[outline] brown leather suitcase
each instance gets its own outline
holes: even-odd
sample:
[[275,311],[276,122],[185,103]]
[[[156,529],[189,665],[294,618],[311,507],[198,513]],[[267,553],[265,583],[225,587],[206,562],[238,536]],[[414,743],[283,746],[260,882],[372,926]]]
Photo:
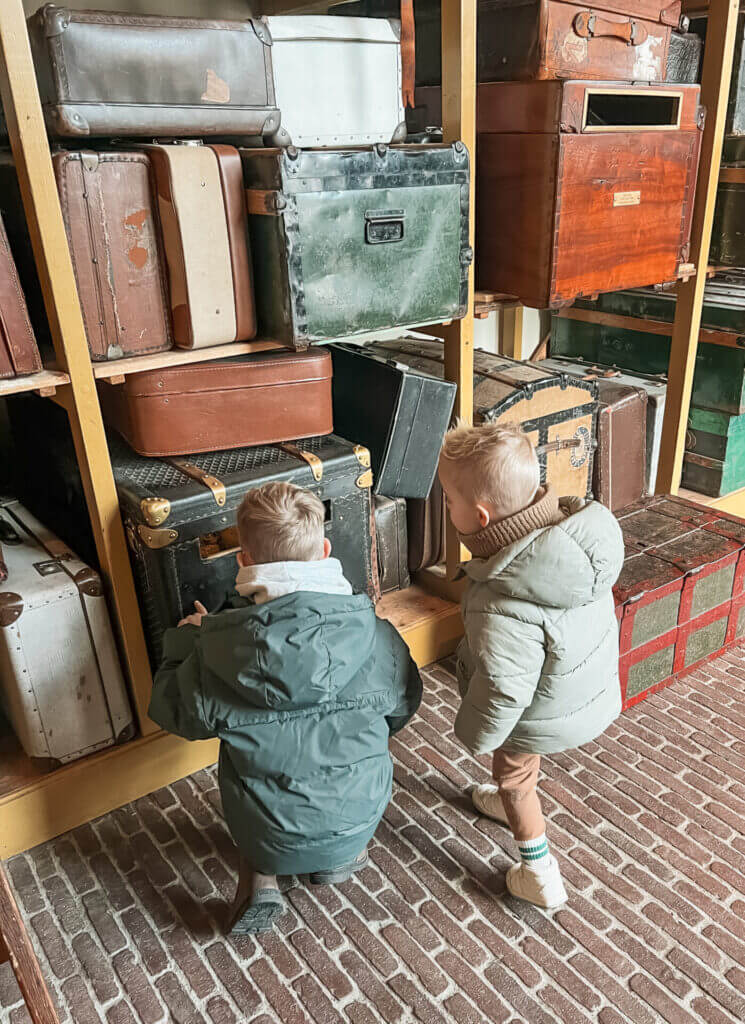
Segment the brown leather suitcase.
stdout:
[[173,456],[289,441],[288,440],[332,433],[331,356],[325,349],[311,349],[303,353],[272,351],[127,375],[122,385],[101,381],[98,385],[104,420],[116,429],[141,456]]
[[91,356],[95,362],[171,349],[173,344],[170,324],[159,220],[150,160],[143,152],[64,152],[54,154],[53,162]]
[[279,112],[275,104],[270,35],[262,19],[220,20],[78,10],[45,3],[27,22],[45,120],[51,133],[64,136],[142,136],[271,135],[279,128]]
[[593,467],[593,490],[595,498],[614,511],[640,500],[645,493],[646,479],[646,435],[647,393],[640,388],[625,385],[599,375],[591,374],[586,378],[596,381],[598,391],[597,447]]
[[640,86],[616,82],[548,81],[483,84],[478,87],[477,125],[476,288],[515,295],[526,305],[541,308],[565,306],[578,297],[676,280],[679,266],[688,260],[692,209],[703,124],[698,85]]
[[409,499],[407,503],[408,562],[410,573],[442,563],[445,558],[445,526],[447,514],[444,497],[438,478],[435,478],[429,497],[425,499]]
[[183,348],[199,348],[253,338],[257,330],[251,265],[248,244],[248,225],[241,160],[237,150],[232,146],[195,144],[154,145],[147,148],[155,175],[165,254],[167,259],[172,323],[175,343]]
[[41,361],[33,330],[29,319],[28,310],[2,220],[0,218],[0,378],[4,378],[33,373],[42,370]]

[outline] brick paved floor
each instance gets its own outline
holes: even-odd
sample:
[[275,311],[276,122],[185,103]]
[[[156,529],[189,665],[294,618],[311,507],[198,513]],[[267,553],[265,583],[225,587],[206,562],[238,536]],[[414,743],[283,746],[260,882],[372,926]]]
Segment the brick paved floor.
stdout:
[[[514,856],[507,832],[472,812],[465,788],[489,777],[484,765],[466,755],[450,736],[457,696],[447,663],[426,672],[426,700],[419,716],[393,743],[397,780],[394,797],[371,850],[374,865],[341,887],[313,888],[288,880],[288,907],[278,932],[259,939],[228,940],[222,932],[226,900],[232,896],[236,858],[220,817],[214,772],[205,771],[8,862],[9,871],[64,1021],[155,1024],[159,1022],[373,1024],[377,1021],[469,1022],[637,1024],[744,1021],[745,1007],[745,650],[737,650],[626,714],[597,744],[546,761],[541,789],[550,820],[549,836],[568,882],[570,905],[549,917],[504,896],[502,874]],[[7,965],[0,969],[0,1020],[17,1024],[29,1021]]]

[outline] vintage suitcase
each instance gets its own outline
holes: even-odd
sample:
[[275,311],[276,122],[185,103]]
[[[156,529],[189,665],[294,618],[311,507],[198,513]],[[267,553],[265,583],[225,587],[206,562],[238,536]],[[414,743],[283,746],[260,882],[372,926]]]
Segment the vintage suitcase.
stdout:
[[[571,359],[560,355],[540,362],[544,366],[557,372],[565,372],[581,378],[595,379],[598,383],[599,397],[602,407],[604,382],[643,390],[646,395],[646,428],[644,445],[646,470],[643,491],[644,495],[654,493],[658,466],[667,387],[666,378],[656,377],[647,377],[641,374],[622,373],[614,367],[583,360],[579,358]],[[600,434],[602,427],[599,415],[598,426],[598,442],[601,447]],[[593,489],[597,497],[598,491],[597,483],[594,479]]]
[[456,392],[455,385],[409,365],[407,349],[398,347],[398,339],[364,346],[344,344],[330,346],[334,366],[333,395],[335,429],[343,436],[355,437],[371,451],[375,493],[404,498],[427,498],[434,479],[442,440],[449,425]]
[[29,374],[42,370],[42,365],[32,326],[30,322],[26,303],[3,223],[0,217],[0,378]]
[[742,616],[745,580],[745,522],[674,496],[659,495],[619,511],[618,518],[627,545],[624,566],[614,590],[620,629],[620,672],[624,707],[629,707],[669,683],[744,634]]
[[382,329],[427,324],[465,315],[469,266],[472,256],[468,238],[469,156],[462,142],[447,146],[420,145],[330,150],[242,150],[260,334],[302,349],[313,341],[334,340]]
[[64,136],[132,136],[271,135],[279,128],[280,116],[274,98],[270,37],[263,20],[226,21],[75,10],[46,3],[27,21],[46,124],[52,134]]
[[377,598],[379,591],[371,497],[372,476],[368,450],[332,435],[285,445],[252,447],[192,456],[186,459],[152,460],[139,457],[121,443],[111,443],[112,462],[132,558],[149,646],[154,665],[159,661],[162,632],[192,610],[196,599],[214,612],[234,593],[237,535],[234,528],[237,508],[249,488],[277,479],[304,486],[319,496],[327,508],[326,533],[354,590]]
[[722,158],[727,161],[745,161],[745,10],[741,7],[737,24],[732,73],[725,128],[725,139]]
[[622,382],[619,372],[609,368],[589,367],[579,364],[571,364],[558,359],[545,359],[534,365],[577,379],[592,381],[596,384],[598,403],[597,428],[597,446],[594,457],[592,490],[595,498],[614,511],[640,500],[648,489],[647,462],[647,418],[648,396],[644,389],[631,382],[627,375]]
[[[543,482],[553,483],[560,495],[591,495],[593,456],[596,439],[596,382],[576,379],[568,383],[566,376],[535,365],[479,350],[474,352],[474,423],[503,422],[519,423],[538,450]],[[405,362],[413,370],[444,378],[444,346],[440,340],[399,339],[392,343],[381,342],[376,346],[382,353],[390,343],[398,359]]]
[[711,242],[710,264],[728,267],[745,267],[745,145],[741,166],[722,166],[720,173]]
[[165,270],[156,197],[149,156],[140,152],[107,152],[80,151],[55,153],[53,162],[91,357],[96,362],[166,350],[173,346],[166,289]]
[[702,409],[692,405],[689,411],[682,479],[683,486],[697,492],[717,497],[745,487],[745,415],[733,415],[725,412]]
[[241,161],[236,148],[224,145],[154,145],[147,148],[157,185],[158,200],[169,279],[171,316],[175,343],[183,348],[200,348],[253,338],[257,331]]
[[438,478],[435,477],[428,499],[416,499],[407,501],[408,562],[410,572],[416,572],[439,564],[445,560],[445,528],[447,514],[444,497]]
[[0,520],[9,579],[0,589],[0,702],[26,754],[55,766],[131,738],[134,733],[133,719],[118,659],[99,575],[75,556],[18,502],[4,500],[0,506]]
[[139,454],[151,457],[179,455],[286,441],[292,439],[329,434],[332,430],[331,356],[326,350],[312,349],[302,353],[273,351],[160,369],[129,375],[119,385],[100,380],[98,386],[104,420],[116,429]]
[[373,18],[343,18],[314,15],[274,16],[265,19],[272,39],[272,58],[277,105],[281,112],[281,127],[274,137],[276,144],[300,147],[341,147],[405,141],[406,129],[402,92],[402,59],[399,22]]
[[[667,374],[670,352],[670,340],[676,305],[675,292],[639,289],[601,295],[596,302],[581,301],[551,318],[551,356],[582,359],[587,362],[616,366],[630,372],[643,374],[653,378]],[[735,274],[731,273],[731,281],[715,279],[707,282],[693,385],[692,401],[695,407],[737,414],[745,413],[745,276],[739,285]]]
[[679,32],[673,31],[670,37],[670,42],[668,50],[665,80],[670,83],[686,83],[693,84],[699,82],[701,64],[703,52],[703,41],[700,35],[694,32]]
[[578,296],[675,280],[681,263],[688,259],[692,208],[703,122],[698,85],[648,86],[572,81],[566,82],[498,83],[479,86],[477,108],[476,286],[480,289],[518,296],[523,304],[539,308],[558,307],[572,302]]
[[407,588],[410,584],[408,564],[407,516],[405,499],[399,498],[393,499],[377,494],[373,496],[376,537],[377,560],[380,583],[380,590],[382,594]]
[[[670,3],[648,0],[603,0],[590,6],[557,0],[478,0],[477,51],[478,81],[483,82],[556,78],[577,78],[646,81],[663,81],[669,66],[671,33],[681,22],[681,3],[677,0]],[[439,85],[441,81],[441,6],[438,0],[414,3],[416,22],[416,85]],[[331,8],[332,13],[397,16],[397,0],[364,0]]]

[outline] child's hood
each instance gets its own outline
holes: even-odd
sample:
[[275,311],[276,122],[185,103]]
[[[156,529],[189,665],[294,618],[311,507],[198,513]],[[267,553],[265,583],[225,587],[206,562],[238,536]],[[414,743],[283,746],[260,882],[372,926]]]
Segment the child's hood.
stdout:
[[488,559],[474,559],[463,566],[468,579],[478,582],[488,582],[490,589],[499,595],[553,608],[574,608],[596,601],[612,588],[623,566],[624,546],[620,528],[613,514],[599,503],[574,497],[561,498],[560,506],[565,516],[563,522],[536,531],[505,547]]
[[307,591],[294,591],[259,605],[247,604],[204,619],[200,631],[200,652],[205,671],[216,675],[235,693],[237,702],[243,707],[290,710],[336,699],[374,654],[376,619],[372,604],[366,595],[329,594]]

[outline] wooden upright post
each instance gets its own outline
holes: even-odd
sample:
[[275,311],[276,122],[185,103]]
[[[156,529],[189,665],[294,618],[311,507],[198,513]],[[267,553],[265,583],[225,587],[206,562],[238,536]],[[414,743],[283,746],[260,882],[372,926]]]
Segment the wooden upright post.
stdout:
[[[442,0],[442,116],[445,142],[463,141],[469,151],[471,172],[470,181],[470,245],[474,246],[474,233],[476,117],[476,0]],[[473,418],[473,265],[469,273],[468,303],[466,316],[443,329],[446,377],[458,385],[454,414],[469,423]],[[452,577],[458,564],[467,553],[458,542],[457,535],[448,521],[446,550],[448,575]]]
[[677,493],[680,485],[688,417],[699,335],[714,212],[720,168],[726,113],[732,69],[739,0],[710,0],[701,92],[701,101],[706,110],[706,116],[692,227],[690,258],[697,270],[692,279],[678,285],[676,315],[672,334],[667,393],[656,487],[657,493]]
[[57,360],[70,377],[70,385],[63,402],[69,416],[102,573],[118,619],[122,646],[136,703],[140,726],[145,735],[157,728],[146,716],[152,681],[117,496],[70,255],[49,150],[25,22],[22,0],[0,0],[0,91],[13,154]]

